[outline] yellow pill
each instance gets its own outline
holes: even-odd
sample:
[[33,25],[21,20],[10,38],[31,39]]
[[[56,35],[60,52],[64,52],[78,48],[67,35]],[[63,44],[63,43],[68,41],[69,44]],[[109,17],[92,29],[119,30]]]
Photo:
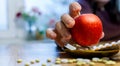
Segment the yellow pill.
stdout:
[[17,62],[17,63],[21,63],[22,61],[22,59],[18,59]]
[[78,61],[75,59],[73,59],[73,63],[76,63]]
[[73,63],[73,60],[69,59],[71,60],[68,60],[68,63]]
[[48,60],[47,58],[47,62],[51,62],[51,61],[50,57]]
[[86,63],[84,61],[81,66],[86,66]]
[[60,61],[55,61],[55,64],[60,64],[62,62]]
[[46,66],[46,64],[42,64],[42,66]]
[[56,58],[56,61],[60,61],[61,59],[60,58]]
[[102,61],[104,60],[100,59],[96,62],[104,62]]
[[36,63],[32,60],[32,61],[29,62],[32,64]]
[[90,62],[89,65],[90,66],[95,66],[95,63],[94,62]]
[[41,61],[38,59],[35,60],[37,64],[38,63]]
[[76,63],[76,66],[81,66],[83,64],[79,63]]
[[117,63],[113,61],[112,61],[108,61],[104,64],[107,66],[113,66]]
[[25,66],[30,66],[30,64],[29,63],[25,63]]

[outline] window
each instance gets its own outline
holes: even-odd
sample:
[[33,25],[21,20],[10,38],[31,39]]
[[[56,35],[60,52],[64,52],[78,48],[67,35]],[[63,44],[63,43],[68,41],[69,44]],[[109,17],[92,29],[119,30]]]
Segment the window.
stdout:
[[0,5],[1,3],[0,10],[0,20],[1,18],[0,23],[0,31],[3,31],[8,29],[8,25],[7,16],[7,0],[0,0]]
[[19,8],[24,5],[22,4],[24,3],[23,0],[0,0],[0,39],[9,39],[16,38],[16,33],[17,35],[16,31],[17,33],[15,26],[15,20],[14,22],[15,15],[18,9]]

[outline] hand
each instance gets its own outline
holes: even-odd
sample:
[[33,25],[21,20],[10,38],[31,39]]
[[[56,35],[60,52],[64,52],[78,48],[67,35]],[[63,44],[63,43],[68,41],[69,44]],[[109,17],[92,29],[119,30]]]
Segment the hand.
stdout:
[[79,3],[75,2],[74,2],[70,4],[69,9],[69,14],[63,14],[61,17],[61,21],[58,21],[55,26],[55,29],[48,28],[46,32],[46,35],[47,37],[52,39],[56,41],[57,44],[61,47],[63,47],[66,43],[67,42],[71,44],[76,43],[72,40],[71,35],[69,31],[69,29],[73,27],[75,24],[74,18],[75,18],[80,15],[81,7]]

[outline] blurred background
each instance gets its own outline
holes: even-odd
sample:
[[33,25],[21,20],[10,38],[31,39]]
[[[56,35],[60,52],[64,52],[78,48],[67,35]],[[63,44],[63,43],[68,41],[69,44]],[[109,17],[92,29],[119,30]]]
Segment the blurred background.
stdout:
[[[51,40],[47,38],[46,38],[45,34],[45,30],[50,27],[52,28],[57,20],[59,20],[60,16],[64,13],[68,13],[68,7],[71,2],[75,1],[77,0],[0,0],[0,5],[1,3],[0,10],[0,20],[1,18],[0,25],[0,43],[4,42],[6,43],[13,42],[17,42],[32,41],[34,41],[49,42],[53,40]],[[119,12],[120,10],[120,0],[117,0],[116,3],[116,7],[117,5]]]

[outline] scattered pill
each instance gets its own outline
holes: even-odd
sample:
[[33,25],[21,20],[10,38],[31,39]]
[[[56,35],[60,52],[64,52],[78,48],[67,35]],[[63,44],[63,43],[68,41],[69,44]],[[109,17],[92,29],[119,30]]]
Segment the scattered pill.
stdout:
[[82,61],[81,66],[86,66],[86,64],[87,63],[83,62]]
[[110,44],[109,43],[105,43],[105,47],[109,47]]
[[61,59],[60,58],[56,58],[56,61],[60,61]]
[[25,66],[30,66],[30,64],[29,63],[25,63]]
[[113,61],[109,61],[104,64],[107,66],[113,66],[117,63]]
[[38,59],[36,59],[35,62],[38,63],[41,61]]
[[81,63],[76,63],[76,66],[81,66],[83,64]]
[[75,59],[78,61],[76,62],[82,61],[85,59],[79,58]]
[[75,63],[78,61],[76,59],[72,59],[74,64]]
[[118,40],[117,43],[120,43],[120,40]]
[[73,60],[69,59],[68,62],[69,63],[73,63]]
[[46,66],[46,64],[42,64],[42,66]]
[[32,60],[32,61],[29,62],[32,64],[36,63]]
[[18,59],[17,62],[17,63],[21,63],[22,61],[22,59]]
[[90,62],[89,65],[90,66],[95,66],[95,63],[94,62]]
[[97,63],[98,62],[100,62],[100,63],[104,61],[102,59],[98,59]]
[[55,61],[55,64],[61,64],[61,61]]
[[116,44],[116,42],[111,42],[111,44]]
[[92,59],[93,62],[98,62],[99,58],[95,57],[93,58]]
[[103,48],[103,45],[98,45],[98,48]]
[[48,57],[47,62],[51,62],[51,59],[49,58]]
[[92,62],[88,59],[84,59],[83,62],[88,63]]
[[68,63],[68,59],[61,59],[61,63]]
[[108,61],[106,60],[102,60],[103,63],[106,63]]

